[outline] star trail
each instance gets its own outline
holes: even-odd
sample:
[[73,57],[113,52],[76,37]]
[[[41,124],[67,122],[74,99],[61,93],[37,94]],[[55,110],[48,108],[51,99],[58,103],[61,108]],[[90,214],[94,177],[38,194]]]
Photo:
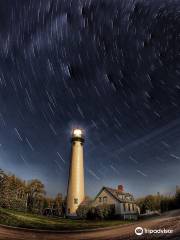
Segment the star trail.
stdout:
[[0,6],[0,168],[13,173],[25,179],[38,178],[45,183],[48,194],[54,195],[58,192],[66,193],[70,151],[70,136],[72,128],[79,127],[85,130],[85,168],[86,190],[87,195],[95,195],[103,185],[113,187],[119,184],[123,184],[126,190],[133,192],[137,196],[149,193],[160,192],[171,192],[179,182],[178,178],[180,170],[180,62],[180,2],[175,0],[151,0],[147,1],[133,0],[30,0],[1,0]]

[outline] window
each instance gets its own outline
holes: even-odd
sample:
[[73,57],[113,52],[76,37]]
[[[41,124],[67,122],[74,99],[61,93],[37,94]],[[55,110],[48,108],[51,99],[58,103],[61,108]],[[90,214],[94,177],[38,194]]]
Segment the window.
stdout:
[[78,199],[76,197],[74,200],[74,204],[78,204]]
[[127,204],[123,203],[124,212],[126,212],[126,205]]
[[99,198],[99,202],[102,202],[102,198],[100,196]]
[[131,206],[132,205],[128,204],[128,211],[131,211]]
[[118,194],[118,197],[121,199],[123,199],[123,195],[122,194]]
[[70,214],[70,208],[68,208],[68,214]]
[[104,197],[103,198],[103,203],[107,203],[107,196],[106,196]]
[[129,204],[127,202],[126,206],[128,212],[129,210]]

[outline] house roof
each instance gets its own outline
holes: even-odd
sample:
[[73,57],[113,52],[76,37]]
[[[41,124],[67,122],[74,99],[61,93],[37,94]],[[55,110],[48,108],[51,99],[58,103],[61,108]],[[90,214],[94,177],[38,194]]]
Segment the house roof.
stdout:
[[[96,196],[95,199],[100,195],[100,193],[104,190],[110,194],[113,198],[120,202],[134,202],[134,199],[132,194],[123,192],[120,192],[116,189],[111,188],[107,187],[104,186]],[[123,196],[126,198],[122,199],[122,197]],[[130,197],[131,199],[128,198]]]

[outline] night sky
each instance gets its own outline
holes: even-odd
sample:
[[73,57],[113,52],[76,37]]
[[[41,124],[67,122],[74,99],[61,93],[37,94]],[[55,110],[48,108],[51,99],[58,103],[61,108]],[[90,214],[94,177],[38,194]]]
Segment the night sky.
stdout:
[[85,164],[86,193],[91,196],[95,195],[103,185],[115,188],[118,184],[123,184],[126,190],[132,192],[136,196],[157,192],[166,193],[173,192],[179,182],[180,164],[180,1],[150,0],[142,1],[126,0],[27,0],[0,0],[0,168],[13,173],[24,179],[39,178],[45,183],[48,194],[53,196],[58,192],[66,193],[67,182],[70,154],[70,141],[71,131],[75,126],[84,129],[86,142],[84,146]]

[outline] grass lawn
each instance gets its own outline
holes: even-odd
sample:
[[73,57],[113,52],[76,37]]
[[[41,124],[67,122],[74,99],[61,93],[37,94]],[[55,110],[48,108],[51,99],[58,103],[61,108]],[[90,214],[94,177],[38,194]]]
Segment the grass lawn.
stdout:
[[32,214],[20,212],[0,208],[0,224],[8,225],[12,226],[36,229],[58,230],[68,230],[89,229],[105,227],[108,227],[117,225],[130,223],[130,221],[112,220],[96,221],[78,220],[64,219],[58,218],[48,217]]

